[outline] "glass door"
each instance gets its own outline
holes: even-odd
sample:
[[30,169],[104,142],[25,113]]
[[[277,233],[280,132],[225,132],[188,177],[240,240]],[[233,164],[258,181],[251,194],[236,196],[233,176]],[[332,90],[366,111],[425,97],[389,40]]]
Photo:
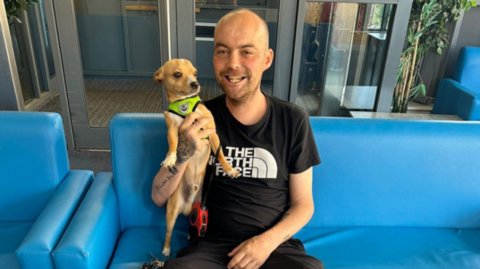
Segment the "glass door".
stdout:
[[73,133],[74,147],[78,149],[109,149],[109,122],[116,113],[128,112],[151,113],[163,113],[163,98],[161,85],[154,84],[152,77],[154,73],[161,65],[165,61],[162,57],[161,41],[168,35],[161,35],[162,31],[166,32],[165,13],[165,2],[161,0],[141,0],[137,1],[115,0],[81,0],[77,1],[53,0],[64,74],[64,78]]
[[290,101],[296,103],[305,109],[311,116],[348,116],[351,111],[389,111],[393,94],[394,85],[409,16],[411,1],[373,1],[300,1],[297,25],[297,38],[295,47],[300,49],[295,51]]

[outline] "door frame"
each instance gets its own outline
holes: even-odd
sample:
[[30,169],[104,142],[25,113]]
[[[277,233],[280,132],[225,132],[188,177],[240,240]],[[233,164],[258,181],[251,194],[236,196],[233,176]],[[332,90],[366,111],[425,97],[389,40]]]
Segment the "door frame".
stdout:
[[[69,122],[65,129],[70,131],[67,135],[67,140],[69,149],[87,149],[108,150],[110,147],[109,128],[94,128],[89,126],[87,103],[84,83],[83,68],[81,58],[80,46],[77,28],[75,9],[73,1],[57,0],[46,0],[49,17],[55,20],[52,24],[56,25],[55,37],[57,38],[55,52],[58,57],[58,65],[63,72],[59,77],[60,83],[61,102],[64,113],[64,120]],[[167,25],[163,22],[167,21],[169,11],[167,9],[173,0],[164,1],[158,0],[157,5],[159,24],[159,35],[168,32]],[[164,38],[160,38],[160,52],[161,62],[164,62],[165,56],[171,53],[164,54]]]

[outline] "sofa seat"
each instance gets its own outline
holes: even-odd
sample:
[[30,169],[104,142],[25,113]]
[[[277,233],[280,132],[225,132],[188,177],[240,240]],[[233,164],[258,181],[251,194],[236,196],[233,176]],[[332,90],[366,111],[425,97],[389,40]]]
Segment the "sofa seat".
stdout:
[[15,252],[32,226],[34,222],[0,222],[0,268],[19,269],[20,267],[16,257]]
[[425,228],[400,228],[366,227],[364,228],[303,228],[295,237],[303,241],[307,252],[323,261],[325,268],[334,269],[346,268],[365,269],[381,269],[386,268],[407,269],[463,269],[480,268],[480,229],[447,229]]
[[[122,234],[119,240],[113,259],[109,268],[112,269],[138,269],[145,262],[150,262],[151,257],[155,257],[163,261],[166,259],[162,253],[163,246],[165,239],[165,227],[132,227],[126,229]],[[187,237],[188,233],[184,231],[174,229],[171,242],[172,258],[178,250],[188,245]]]

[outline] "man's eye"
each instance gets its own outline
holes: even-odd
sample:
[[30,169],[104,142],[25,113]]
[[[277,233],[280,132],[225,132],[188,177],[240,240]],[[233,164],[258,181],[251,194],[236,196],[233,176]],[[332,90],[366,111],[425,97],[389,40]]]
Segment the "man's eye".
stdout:
[[179,72],[175,72],[177,73],[174,73],[174,77],[176,78],[180,78],[182,75],[183,74]]
[[248,55],[253,54],[249,51],[244,51],[243,54]]
[[227,52],[224,50],[219,50],[221,51],[217,51],[217,54],[224,54]]

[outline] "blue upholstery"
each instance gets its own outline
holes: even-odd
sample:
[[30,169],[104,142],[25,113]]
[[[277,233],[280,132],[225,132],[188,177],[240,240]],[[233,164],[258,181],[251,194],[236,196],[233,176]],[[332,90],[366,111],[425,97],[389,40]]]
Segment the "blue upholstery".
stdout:
[[[164,117],[160,114],[117,114],[111,121],[110,129],[111,135],[112,165],[113,173],[99,173],[67,231],[53,254],[56,268],[106,268],[109,264],[112,257],[111,268],[138,268],[141,264],[150,260],[150,254],[160,257],[165,233],[165,218],[166,208],[158,208],[151,199],[151,192],[152,180],[158,171],[167,151],[166,128]],[[173,235],[172,246],[174,251],[187,244],[187,235],[185,231],[188,227],[188,220],[183,215],[178,218]],[[161,249],[151,249],[152,243]],[[102,240],[94,240],[101,233]],[[114,252],[117,241],[118,245]]]
[[57,244],[93,180],[93,173],[89,171],[69,171],[69,167],[63,126],[61,117],[55,113],[25,112],[0,112],[0,125],[2,129],[0,133],[0,170],[2,174],[0,182],[0,268],[38,268],[40,263],[41,268],[54,268],[51,253]]
[[472,228],[480,228],[480,124],[469,122],[372,120],[322,118],[312,118],[311,122],[318,150],[322,158],[322,164],[313,169],[313,191],[315,195],[315,214],[307,227],[393,226],[401,227]]
[[460,230],[452,229],[389,227],[345,227],[343,228],[304,228],[295,236],[302,239],[307,252],[319,258],[327,269],[351,268],[360,269],[413,269],[467,269],[480,268],[480,230],[476,229]]
[[0,222],[0,268],[20,268],[15,253],[16,250],[30,229],[34,222]]
[[448,114],[457,115],[466,120],[480,120],[480,47],[464,47],[460,50],[452,80],[447,78],[441,80],[438,87],[432,112],[434,114]]
[[[156,227],[132,227],[127,229],[123,232],[115,252],[114,257],[111,263],[110,269],[123,269],[128,268],[135,269],[139,269],[139,261],[149,261],[153,257],[162,257],[162,250],[165,237],[165,229]],[[178,231],[172,235],[172,253],[176,253],[181,248],[188,244],[187,237],[187,231],[176,230]]]
[[[477,157],[480,149],[480,124],[472,122],[442,122],[366,119],[310,118],[316,142],[323,163],[313,169],[313,186],[315,213],[311,221],[295,237],[304,241],[307,252],[321,259],[328,269],[352,268],[363,269],[393,268],[397,269],[480,268],[480,164]],[[119,114],[111,121],[111,135],[113,172],[99,175],[83,202],[64,237],[54,253],[56,268],[138,268],[152,256],[165,260],[161,254],[165,232],[164,221],[165,208],[158,209],[150,199],[151,183],[166,152],[166,129],[163,116],[154,114]],[[187,243],[185,218],[181,216],[173,234],[173,253]]]
[[119,237],[120,229],[117,201],[113,185],[112,177],[112,173],[99,173],[69,226],[62,239],[53,253],[53,258],[57,269],[67,268],[71,269],[80,268],[106,268]]

